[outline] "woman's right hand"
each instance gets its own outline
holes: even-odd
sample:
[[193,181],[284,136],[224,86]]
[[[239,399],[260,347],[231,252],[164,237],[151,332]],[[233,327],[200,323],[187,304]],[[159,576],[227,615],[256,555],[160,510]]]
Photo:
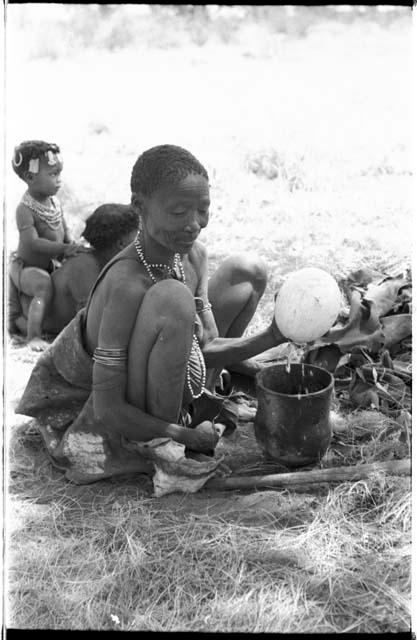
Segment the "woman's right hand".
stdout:
[[220,438],[219,430],[217,429],[212,421],[206,420],[201,423],[192,429],[192,444],[188,446],[191,449],[202,453],[207,452],[212,452],[215,448]]

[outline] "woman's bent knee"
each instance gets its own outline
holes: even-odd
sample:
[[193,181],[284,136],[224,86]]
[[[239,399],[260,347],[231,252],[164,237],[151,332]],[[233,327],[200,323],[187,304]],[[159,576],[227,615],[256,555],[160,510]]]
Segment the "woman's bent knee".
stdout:
[[155,314],[155,319],[160,318],[168,319],[172,318],[176,320],[193,321],[195,316],[195,305],[193,297],[189,289],[182,283],[176,280],[169,279],[160,281],[148,290],[143,299],[142,306],[143,311],[149,311]]
[[232,256],[225,261],[228,267],[243,281],[250,282],[257,292],[263,292],[266,286],[268,277],[267,265],[263,259],[253,254],[242,256],[240,255]]

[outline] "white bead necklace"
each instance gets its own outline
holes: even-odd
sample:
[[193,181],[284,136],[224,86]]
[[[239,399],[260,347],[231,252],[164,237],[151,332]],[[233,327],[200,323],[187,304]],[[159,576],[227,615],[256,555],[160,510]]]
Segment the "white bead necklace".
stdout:
[[152,269],[159,269],[164,271],[168,273],[171,272],[171,273],[175,272],[175,269],[179,268],[182,280],[185,284],[185,279],[182,264],[180,258],[180,256],[177,252],[174,256],[173,262],[172,266],[164,263],[148,263],[144,256],[143,249],[141,244],[140,235],[139,231],[134,241],[134,245],[139,257],[145,268],[149,276],[154,284],[158,281],[152,272]]
[[63,215],[61,206],[58,200],[52,196],[50,199],[50,206],[42,204],[34,199],[27,191],[22,198],[21,202],[33,211],[41,221],[48,225],[51,229],[56,230],[60,227]]
[[[181,278],[181,282],[185,285],[185,274],[182,262],[179,254],[175,253],[172,267],[166,264],[160,263],[148,263],[145,258],[140,238],[140,233],[139,231],[134,241],[135,248],[139,257],[153,283],[156,284],[158,280],[152,272],[153,268],[161,269],[173,273],[175,269],[179,269]],[[206,380],[206,368],[204,358],[197,338],[194,333],[191,350],[190,358],[195,355],[199,361],[201,374],[200,384],[200,388],[198,392],[194,393],[192,386],[190,367],[189,361],[187,364],[186,371],[186,378],[187,386],[193,399],[199,398],[204,392]]]

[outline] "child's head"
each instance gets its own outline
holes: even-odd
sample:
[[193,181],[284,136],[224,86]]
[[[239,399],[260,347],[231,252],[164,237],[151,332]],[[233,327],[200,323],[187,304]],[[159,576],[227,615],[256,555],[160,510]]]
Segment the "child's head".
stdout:
[[98,207],[86,220],[86,226],[82,235],[95,250],[102,251],[114,248],[115,252],[119,251],[133,240],[138,230],[139,222],[139,215],[128,205],[107,203]]
[[22,142],[14,150],[12,165],[15,173],[28,185],[29,189],[44,196],[53,195],[57,192],[60,187],[60,176],[63,166],[58,145],[43,141],[34,140]]

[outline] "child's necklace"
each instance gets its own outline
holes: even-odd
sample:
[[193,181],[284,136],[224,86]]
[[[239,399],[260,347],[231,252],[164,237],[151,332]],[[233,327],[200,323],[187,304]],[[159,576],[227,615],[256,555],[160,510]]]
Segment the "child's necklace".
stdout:
[[[193,399],[199,398],[203,394],[206,381],[206,368],[204,358],[196,335],[194,333],[191,349],[190,358],[187,364],[186,371],[186,378],[187,386]],[[185,274],[180,256],[177,252],[174,256],[173,267],[165,264],[153,264],[146,261],[140,239],[140,233],[139,231],[134,241],[134,245],[140,260],[144,266],[153,283],[156,284],[157,280],[155,276],[152,272],[152,268],[161,269],[167,271],[171,271],[171,274],[175,273],[174,269],[179,268],[181,277],[181,281],[185,286]],[[194,358],[199,364],[200,373],[199,390],[195,393],[193,389],[190,367],[190,359]]]
[[53,199],[51,198],[52,206],[43,205],[37,201],[27,192],[23,196],[21,202],[33,211],[37,215],[39,219],[52,229],[57,230],[61,224],[62,218],[62,210],[60,206],[56,206]]

